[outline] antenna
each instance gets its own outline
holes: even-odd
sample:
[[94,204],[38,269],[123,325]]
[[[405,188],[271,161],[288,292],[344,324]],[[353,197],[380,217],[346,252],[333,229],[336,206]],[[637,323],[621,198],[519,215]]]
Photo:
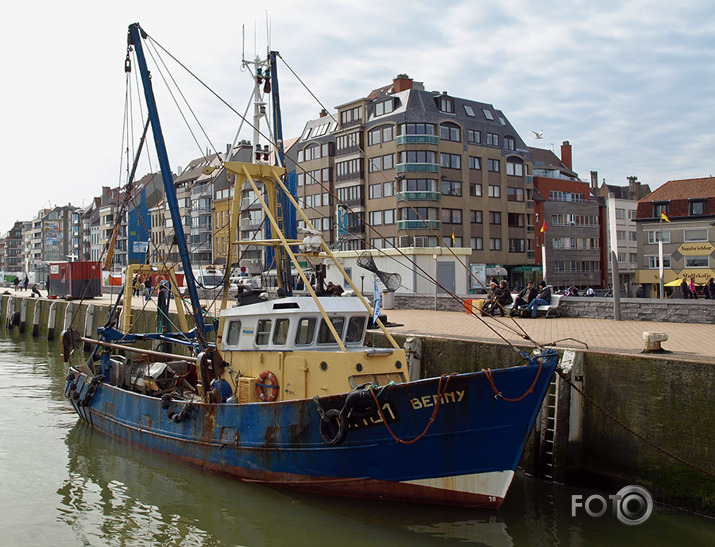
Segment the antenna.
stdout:
[[271,36],[270,19],[268,14],[268,10],[266,10],[266,25],[267,47],[267,52],[271,52]]
[[243,62],[245,62],[245,24],[242,24],[242,28],[241,32],[242,38],[242,65],[243,67]]

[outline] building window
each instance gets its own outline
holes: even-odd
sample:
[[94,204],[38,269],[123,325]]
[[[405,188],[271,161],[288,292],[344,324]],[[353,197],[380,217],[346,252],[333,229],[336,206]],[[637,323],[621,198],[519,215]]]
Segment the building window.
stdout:
[[457,169],[461,169],[461,156],[456,154],[440,153],[441,163],[441,167],[448,168]]
[[497,134],[491,133],[487,133],[486,136],[486,144],[489,146],[499,146],[499,135]]
[[690,215],[703,215],[704,213],[705,205],[704,201],[691,201],[689,205],[689,211]]
[[387,182],[383,183],[383,196],[385,197],[389,197],[394,195],[394,187],[392,182]]
[[475,113],[473,108],[469,105],[464,105],[464,109],[467,116],[471,117],[475,117]]
[[469,169],[474,170],[481,170],[481,159],[478,157],[469,156]]
[[394,100],[391,98],[387,100],[376,104],[375,105],[375,116],[379,116],[391,113],[394,109]]
[[437,220],[439,211],[437,208],[419,207],[415,207],[413,208],[403,208],[399,209],[400,213],[400,220]]
[[451,123],[445,123],[440,126],[440,139],[446,141],[461,142],[461,131],[460,127],[455,124]]
[[647,244],[654,244],[661,240],[665,243],[670,243],[670,231],[666,230],[662,231],[658,230],[653,230],[651,231],[647,231]]
[[519,162],[511,160],[506,162],[506,174],[512,176],[519,176],[519,177],[523,176],[523,164]]
[[462,196],[462,183],[458,181],[452,181],[442,180],[441,189],[442,195],[447,196]]
[[704,242],[708,241],[708,232],[707,228],[703,229],[688,229],[684,230],[684,242]]
[[481,197],[482,195],[482,185],[480,184],[474,183],[470,183],[469,188],[470,186],[470,196],[477,197]]
[[378,199],[382,198],[382,191],[383,187],[382,183],[376,183],[378,184],[373,184],[369,186],[369,199]]
[[522,202],[524,201],[524,190],[521,188],[507,187],[507,201],[511,201]]
[[524,215],[519,213],[508,213],[508,226],[513,227],[524,227]]
[[488,188],[488,197],[493,198],[500,198],[500,186],[496,185],[489,185]]
[[436,154],[434,151],[416,150],[399,151],[399,164],[411,163],[428,163],[432,164],[436,163]]
[[487,120],[493,121],[494,119],[494,117],[491,111],[487,109],[482,109],[484,115]]
[[442,208],[442,222],[446,224],[461,224],[462,221],[461,218],[462,209],[448,209]]
[[616,208],[615,212],[615,216],[617,220],[625,220],[625,209],[617,208]]
[[626,231],[621,230],[617,230],[617,241],[625,241],[626,239]]
[[475,224],[482,224],[483,222],[483,212],[480,210],[470,210],[470,223]]
[[483,238],[481,237],[473,237],[471,238],[470,239],[470,247],[474,250],[483,250]]
[[451,237],[445,240],[449,243],[452,248],[458,247],[462,247],[462,237],[460,236],[454,236],[454,240],[453,242]]
[[393,209],[390,209],[383,211],[383,223],[386,225],[394,224],[395,222],[395,210]]
[[501,212],[497,211],[490,211],[489,214],[489,223],[492,225],[501,225],[502,221],[501,220]]
[[340,113],[340,117],[341,125],[345,127],[362,123],[362,106],[357,106],[350,109],[345,110]]
[[417,123],[406,123],[399,126],[401,136],[402,135],[435,135],[435,124]]
[[473,130],[469,129],[471,130],[467,130],[467,139],[468,143],[473,144],[480,144],[481,142],[481,131],[477,130]]
[[499,173],[500,171],[500,161],[495,159],[489,159],[488,162],[488,171],[490,172],[494,172]]
[[637,232],[631,231],[628,232],[630,242],[637,242]]
[[665,213],[666,216],[668,216],[668,204],[666,203],[662,203],[658,204],[654,203],[653,206],[653,218],[658,218],[658,220],[661,216],[661,213]]
[[[647,266],[648,269],[659,269],[659,256],[647,256],[648,261]],[[671,268],[671,257],[667,256],[663,256],[663,268]]]
[[439,99],[439,108],[441,112],[450,113],[454,113],[454,103],[453,99],[447,97],[441,96]]
[[434,192],[436,185],[436,180],[432,179],[403,179],[401,192]]
[[501,238],[490,238],[489,242],[490,245],[489,249],[492,251],[501,251],[502,249],[502,242]]
[[376,128],[372,129],[368,132],[368,145],[374,145],[389,142],[394,140],[394,125],[383,125]]
[[372,226],[377,226],[382,225],[383,216],[383,212],[381,211],[371,211],[369,214],[369,221]]
[[685,256],[685,268],[709,268],[709,256]]
[[515,151],[515,140],[513,137],[507,136],[508,137],[504,137],[504,149],[510,151]]
[[525,239],[510,239],[508,240],[509,244],[509,253],[524,253],[526,249],[525,248]]

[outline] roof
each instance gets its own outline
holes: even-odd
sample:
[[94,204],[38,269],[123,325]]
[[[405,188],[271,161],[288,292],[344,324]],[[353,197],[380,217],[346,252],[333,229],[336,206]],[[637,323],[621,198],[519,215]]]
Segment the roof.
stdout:
[[534,169],[556,170],[573,177],[578,178],[578,174],[574,171],[568,168],[555,153],[550,150],[532,147],[529,147],[532,157],[533,165]]
[[667,182],[643,198],[641,201],[646,202],[650,202],[667,201],[689,199],[700,199],[715,198],[715,177],[708,177],[704,178],[676,180]]

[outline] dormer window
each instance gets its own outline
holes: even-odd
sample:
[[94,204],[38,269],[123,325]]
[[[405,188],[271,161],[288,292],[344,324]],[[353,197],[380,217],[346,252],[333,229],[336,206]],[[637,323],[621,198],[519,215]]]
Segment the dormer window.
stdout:
[[388,99],[388,100],[380,102],[375,105],[375,116],[381,116],[393,112],[394,108],[394,102],[392,98]]
[[440,96],[438,100],[439,100],[439,111],[446,113],[454,113],[454,102],[451,98],[444,96]]
[[493,121],[494,119],[494,117],[491,111],[487,109],[482,109],[484,115],[487,120]]
[[657,218],[660,219],[662,212],[668,217],[668,202],[664,202],[660,203],[653,203],[653,218]]
[[691,200],[689,204],[689,214],[693,216],[698,215],[705,215],[705,200]]

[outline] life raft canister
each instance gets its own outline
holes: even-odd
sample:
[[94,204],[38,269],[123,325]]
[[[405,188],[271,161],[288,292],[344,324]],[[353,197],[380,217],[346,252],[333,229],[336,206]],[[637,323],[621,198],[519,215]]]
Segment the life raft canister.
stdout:
[[279,384],[277,379],[271,371],[265,370],[259,376],[259,383],[256,384],[256,393],[259,399],[264,402],[272,402],[276,400],[278,396]]

